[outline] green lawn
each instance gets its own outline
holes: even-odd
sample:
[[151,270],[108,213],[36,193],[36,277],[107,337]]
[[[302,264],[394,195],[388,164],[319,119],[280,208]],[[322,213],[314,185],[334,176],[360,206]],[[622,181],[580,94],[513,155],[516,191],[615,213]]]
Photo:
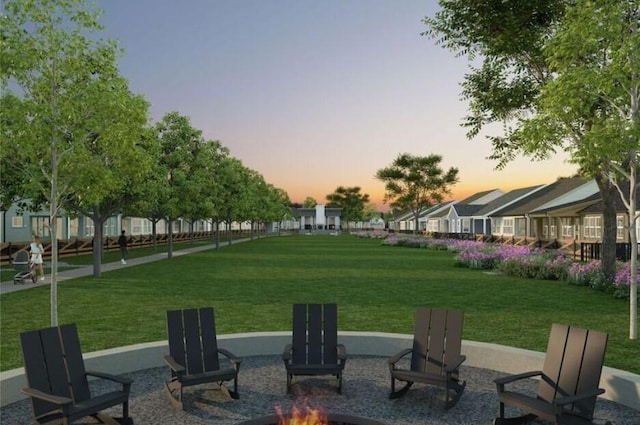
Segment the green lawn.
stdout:
[[[61,265],[58,270],[62,271],[74,269],[80,266],[87,266],[93,264],[93,260],[92,255],[86,255],[70,256],[64,257],[59,260]],[[161,253],[166,253],[169,245],[163,244],[154,248],[149,246],[143,247],[132,247],[128,249],[128,258],[136,258]],[[16,272],[10,264],[4,264],[0,266],[0,282],[12,281]],[[114,248],[103,253],[102,264],[121,260],[120,253],[118,248]],[[175,243],[174,250],[177,250],[200,245],[212,245],[214,242],[210,240],[198,240],[200,241]],[[45,274],[50,275],[50,261],[45,261],[44,268]],[[227,240],[221,240],[221,246],[226,245]]]
[[[317,235],[266,238],[135,267],[129,267],[106,273],[99,279],[85,278],[64,282],[59,285],[59,323],[76,322],[85,352],[118,346],[166,339],[165,312],[170,309],[212,305],[216,308],[218,333],[290,330],[291,304],[297,302],[336,302],[339,306],[339,329],[347,331],[372,331],[412,333],[414,308],[419,305],[464,309],[465,313],[464,338],[544,351],[551,324],[557,322],[605,331],[610,335],[605,364],[640,374],[640,342],[628,340],[629,312],[628,301],[614,299],[609,295],[585,288],[558,282],[528,280],[489,274],[476,270],[454,267],[453,253],[433,250],[381,246],[380,240],[360,239],[346,235],[338,237]],[[2,371],[22,366],[18,337],[20,331],[49,326],[49,287],[40,287],[0,296],[0,358]]]

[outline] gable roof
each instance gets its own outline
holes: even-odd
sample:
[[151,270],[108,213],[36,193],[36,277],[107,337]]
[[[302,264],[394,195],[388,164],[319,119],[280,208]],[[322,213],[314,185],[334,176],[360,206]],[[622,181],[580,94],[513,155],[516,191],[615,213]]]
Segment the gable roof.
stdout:
[[476,216],[490,216],[493,212],[502,208],[505,208],[513,203],[542,188],[545,185],[537,185],[523,188],[515,189],[509,192],[489,203],[475,213]]
[[495,188],[497,189],[493,189],[476,193],[466,198],[459,202],[459,204],[477,204],[484,205],[498,197],[504,194],[503,190]]
[[434,215],[438,212],[442,210],[447,208],[448,206],[453,205],[458,203],[458,201],[452,200],[451,201],[447,201],[433,206],[429,208],[421,213],[419,218],[422,219],[430,217]]
[[572,177],[568,178],[561,178],[552,183],[546,185],[527,196],[512,204],[493,212],[490,216],[523,216],[529,213],[539,207],[586,183],[585,179],[581,177]]
[[[599,214],[603,212],[603,203],[601,199],[597,203],[596,201],[579,212],[582,214]],[[616,193],[614,200],[614,207],[617,212],[628,212],[628,211],[621,198],[619,193]],[[625,181],[620,183],[620,187],[627,198],[629,193],[629,182]],[[640,208],[640,183],[636,187],[636,208]]]

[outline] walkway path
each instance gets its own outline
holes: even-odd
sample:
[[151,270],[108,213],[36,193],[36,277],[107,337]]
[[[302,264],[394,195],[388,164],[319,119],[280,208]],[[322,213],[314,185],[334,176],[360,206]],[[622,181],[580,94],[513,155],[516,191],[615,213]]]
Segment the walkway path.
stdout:
[[[120,261],[101,264],[101,272],[107,272],[118,269],[167,259],[167,253],[163,252],[148,256],[128,259],[126,265],[121,263]],[[74,269],[58,272],[57,277],[57,282],[93,275],[93,265],[87,266],[80,266]],[[36,284],[28,283],[15,285],[13,281],[9,281],[0,283],[0,294],[3,294],[32,288],[50,284],[50,276],[47,276],[46,280],[42,282],[38,281]],[[201,251],[212,250],[216,248],[215,244],[201,245],[173,251],[173,257],[175,257]],[[249,241],[250,239],[247,238],[234,240],[232,244]],[[220,242],[220,248],[228,246],[228,242]]]

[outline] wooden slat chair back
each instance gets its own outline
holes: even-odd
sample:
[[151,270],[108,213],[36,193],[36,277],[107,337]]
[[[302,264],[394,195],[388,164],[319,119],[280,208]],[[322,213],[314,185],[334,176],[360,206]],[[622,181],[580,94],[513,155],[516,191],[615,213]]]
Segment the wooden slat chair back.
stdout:
[[170,355],[184,367],[186,375],[193,375],[205,372],[220,370],[218,355],[216,329],[214,313],[212,308],[203,308],[198,310],[194,309],[168,311],[167,314],[169,347]]
[[[606,333],[559,324],[553,324],[551,330],[542,371],[533,371],[497,379],[496,381],[500,405],[499,416],[495,423],[523,423],[541,417],[557,424],[570,423],[588,424],[592,423],[597,396],[605,392],[599,386],[608,337]],[[540,376],[536,398],[534,399],[523,394],[505,390],[505,385],[516,380]],[[528,413],[520,417],[505,419],[504,414],[504,404],[513,405]]]
[[[93,416],[105,423],[116,423],[114,419],[100,412],[105,409],[120,404],[124,405],[122,422],[128,423],[128,402],[131,380],[127,378],[101,373],[86,371],[85,368],[76,326],[71,324],[39,330],[24,332],[20,335],[28,387],[22,391],[31,397],[34,415],[36,423],[47,423],[55,419],[62,423],[69,423],[74,420],[88,416]],[[87,376],[96,376],[122,384],[122,390],[109,392],[92,398]]]
[[346,359],[346,350],[343,344],[338,344],[337,321],[337,304],[293,304],[292,343],[287,345],[283,353],[283,358],[287,372],[287,393],[291,390],[292,377],[298,375],[335,375],[338,380],[338,393],[342,388],[342,373]]
[[[456,310],[434,309],[421,307],[416,310],[413,343],[412,348],[403,350],[388,360],[391,374],[391,389],[390,398],[402,397],[415,382],[441,386],[445,387],[446,395],[445,408],[450,408],[458,401],[464,390],[466,382],[459,383],[459,367],[466,358],[461,354],[463,319],[464,315],[462,311]],[[410,365],[408,370],[400,368],[398,363],[401,359],[410,354],[411,356]],[[406,381],[405,386],[396,391],[395,386],[395,380]],[[455,392],[451,398],[450,391]]]
[[[222,390],[229,394],[233,398],[238,398],[237,380],[241,359],[223,348],[218,348],[215,317],[213,308],[175,310],[167,311],[167,326],[169,349],[169,355],[164,358],[171,370],[172,380],[166,384],[170,397],[178,409],[183,409],[182,399],[184,387],[206,383],[217,382]],[[230,365],[221,365],[219,355],[224,356],[230,361]],[[233,380],[233,390],[227,390],[223,382]]]

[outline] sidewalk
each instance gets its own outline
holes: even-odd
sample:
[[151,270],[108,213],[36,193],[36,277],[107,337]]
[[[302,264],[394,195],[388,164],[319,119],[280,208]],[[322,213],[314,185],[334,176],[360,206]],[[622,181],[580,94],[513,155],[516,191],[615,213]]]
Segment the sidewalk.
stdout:
[[[102,263],[101,268],[102,273],[111,271],[122,268],[168,259],[166,251],[153,255],[128,259],[126,265],[120,262]],[[51,281],[49,274],[44,282],[39,281],[34,284],[30,282],[22,284],[14,284],[13,281],[9,281],[0,283],[0,294],[2,294],[39,287],[45,285],[50,285]],[[68,280],[93,275],[93,265],[81,266],[74,269],[58,272],[57,279],[58,283]],[[215,244],[203,245],[195,247],[173,251],[173,257],[176,257],[202,251],[211,250],[216,248]],[[232,241],[232,244],[248,241],[252,239],[246,238]],[[228,241],[220,243],[220,249],[228,245]]]

